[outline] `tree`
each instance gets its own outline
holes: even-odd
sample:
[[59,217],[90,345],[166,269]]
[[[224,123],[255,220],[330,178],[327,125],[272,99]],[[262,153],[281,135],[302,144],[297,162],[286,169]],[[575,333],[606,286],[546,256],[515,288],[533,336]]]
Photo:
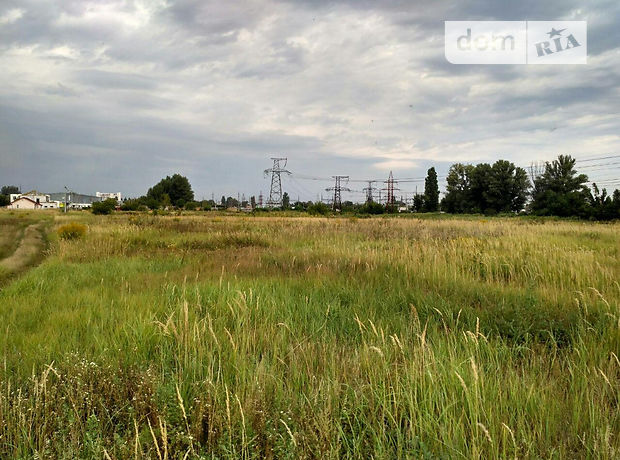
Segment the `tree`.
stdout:
[[255,196],[251,196],[250,199],[250,204],[252,209],[255,209],[256,207],[256,200]]
[[492,168],[490,164],[486,163],[480,163],[473,168],[470,173],[469,182],[470,187],[467,206],[468,212],[481,213],[485,213],[489,208],[488,200],[487,199],[489,186],[492,174]]
[[225,201],[225,207],[228,208],[235,208],[239,206],[239,204],[238,200],[232,197],[227,197]]
[[436,212],[439,207],[439,189],[438,185],[437,174],[434,167],[431,167],[427,172],[427,176],[425,180],[424,203],[424,212]]
[[469,212],[470,206],[469,200],[470,188],[470,178],[475,167],[470,165],[464,165],[459,162],[451,166],[446,179],[447,183],[446,194],[441,202],[442,210],[451,213],[462,213]]
[[530,186],[526,171],[522,168],[517,168],[513,163],[506,160],[498,160],[492,166],[486,194],[486,198],[488,207],[497,213],[506,212],[517,212],[522,210],[525,204]]
[[587,217],[589,213],[589,206],[590,192],[586,184],[588,177],[584,174],[577,174],[575,167],[576,160],[567,155],[560,155],[555,161],[546,163],[544,173],[535,180],[530,208],[534,214],[564,216]]
[[185,177],[175,173],[173,176],[168,176],[147,191],[147,198],[152,198],[163,204],[164,199],[164,195],[168,195],[170,204],[176,207],[183,207],[186,202],[194,200],[194,194],[188,179]]
[[593,190],[589,200],[590,204],[590,217],[597,220],[605,220],[620,219],[620,190],[615,190],[611,196],[609,196],[604,188],[600,192],[597,185],[593,182],[592,187]]
[[20,193],[19,188],[19,187],[13,185],[9,185],[7,186],[3,186],[0,190],[0,195],[4,195],[9,196],[12,194],[16,194]]
[[145,197],[144,202],[144,203],[149,209],[154,210],[160,207],[160,202],[154,198],[152,197]]
[[413,200],[413,210],[416,212],[424,212],[424,199],[423,195],[421,195],[415,194]]
[[94,202],[92,205],[92,213],[99,215],[105,215],[110,214],[116,207],[117,201],[111,198],[101,202]]
[[289,209],[290,207],[290,198],[288,192],[284,192],[282,198],[282,205],[283,209]]
[[516,212],[520,212],[524,209],[527,202],[531,185],[528,175],[525,169],[518,166],[515,170],[512,194],[512,211]]
[[11,185],[7,186],[3,186],[0,190],[0,207],[8,206],[10,203],[10,195],[20,193],[18,187],[16,186]]
[[172,206],[172,202],[170,197],[168,193],[163,193],[161,196],[159,203],[160,207],[164,208],[164,209],[168,208]]

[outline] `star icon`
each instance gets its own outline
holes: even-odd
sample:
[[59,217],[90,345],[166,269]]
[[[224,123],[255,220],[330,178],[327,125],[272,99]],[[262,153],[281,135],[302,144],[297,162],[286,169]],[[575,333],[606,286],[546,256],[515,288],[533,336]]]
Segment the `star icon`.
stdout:
[[546,33],[549,35],[549,38],[552,38],[557,35],[557,36],[561,36],[561,32],[562,32],[567,29],[563,29],[557,30],[553,28],[552,28],[550,32]]

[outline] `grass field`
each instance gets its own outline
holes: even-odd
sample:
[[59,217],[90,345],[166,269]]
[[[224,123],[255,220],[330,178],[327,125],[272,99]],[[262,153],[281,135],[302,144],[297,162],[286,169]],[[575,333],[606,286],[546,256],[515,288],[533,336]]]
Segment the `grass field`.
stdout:
[[[50,230],[73,220],[89,226],[83,240],[59,240],[51,230],[48,255],[40,265],[4,282],[0,294],[0,458],[486,458],[618,458],[620,454],[620,225],[516,218],[309,218],[200,215],[170,216],[128,215],[96,216],[80,213],[56,216]],[[0,213],[0,257],[9,257],[25,227],[14,214]]]

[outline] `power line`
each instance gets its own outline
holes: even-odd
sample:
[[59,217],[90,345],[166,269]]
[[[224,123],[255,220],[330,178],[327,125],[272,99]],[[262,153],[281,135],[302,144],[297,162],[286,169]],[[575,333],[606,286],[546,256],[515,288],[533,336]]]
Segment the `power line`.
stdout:
[[620,162],[609,162],[607,163],[599,163],[583,166],[579,166],[580,169],[586,169],[594,167],[603,166],[607,166],[620,165]]
[[323,181],[327,181],[331,182],[333,178],[325,178],[313,176],[309,176],[295,173],[296,174],[291,174],[295,177],[299,179],[306,180]]
[[586,162],[600,160],[609,159],[620,158],[620,155],[613,155],[609,156],[599,157],[593,158],[577,159],[576,162]]
[[315,193],[311,191],[304,186],[292,176],[289,176],[289,178],[294,185],[295,183],[295,187],[298,188],[298,193],[300,189],[302,193],[305,197],[311,198],[308,201],[312,201],[313,196],[314,198]]

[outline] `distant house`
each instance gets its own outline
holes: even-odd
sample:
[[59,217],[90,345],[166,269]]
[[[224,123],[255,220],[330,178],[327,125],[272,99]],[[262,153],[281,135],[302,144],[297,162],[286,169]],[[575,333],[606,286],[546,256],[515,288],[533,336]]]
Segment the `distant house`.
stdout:
[[25,196],[21,196],[12,201],[10,205],[7,206],[8,209],[24,209],[28,210],[39,209],[41,208],[41,204]]
[[11,204],[7,207],[10,209],[59,209],[59,202],[50,199],[50,195],[40,193],[34,190],[24,194],[11,194],[10,197]]

